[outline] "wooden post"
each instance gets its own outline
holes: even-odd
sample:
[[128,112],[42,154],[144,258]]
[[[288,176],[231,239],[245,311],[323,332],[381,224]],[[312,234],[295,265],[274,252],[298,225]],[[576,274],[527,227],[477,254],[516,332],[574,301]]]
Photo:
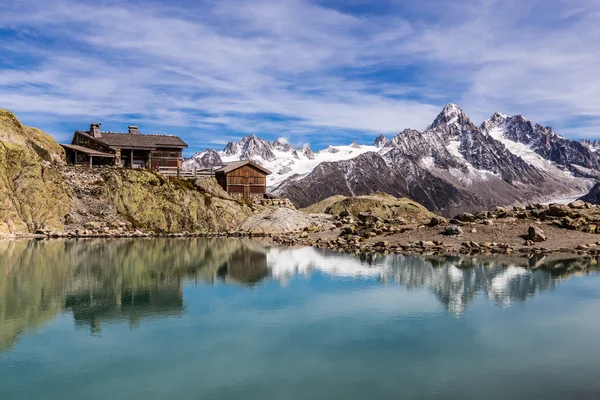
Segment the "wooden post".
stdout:
[[130,168],[133,168],[133,155],[134,151],[132,149],[130,152]]
[[194,170],[194,180],[198,179],[197,178],[197,167],[195,167]]
[[74,154],[74,161],[73,159],[74,163],[72,164],[77,165],[78,159],[77,149],[76,151],[75,149]]
[[94,166],[92,164],[93,156],[91,155],[89,155],[89,167],[90,167]]
[[177,178],[181,177],[180,176],[180,169],[181,168],[177,167]]

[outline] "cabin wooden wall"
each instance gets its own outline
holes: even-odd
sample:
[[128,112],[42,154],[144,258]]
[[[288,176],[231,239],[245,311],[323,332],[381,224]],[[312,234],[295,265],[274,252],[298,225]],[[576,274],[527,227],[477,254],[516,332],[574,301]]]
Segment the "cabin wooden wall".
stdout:
[[151,168],[157,168],[161,166],[168,167],[179,167],[179,162],[182,158],[182,150],[180,149],[159,148],[154,151],[152,151],[150,155],[151,159]]
[[223,175],[218,176],[217,179],[220,185],[231,194],[240,194],[245,196],[256,195],[260,195],[266,193],[266,177],[265,173],[251,165],[246,165],[230,172],[223,177]]

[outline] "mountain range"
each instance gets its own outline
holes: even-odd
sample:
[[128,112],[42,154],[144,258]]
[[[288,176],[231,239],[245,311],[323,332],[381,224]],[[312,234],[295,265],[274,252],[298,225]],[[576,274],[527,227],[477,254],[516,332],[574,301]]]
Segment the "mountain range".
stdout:
[[573,141],[561,136],[551,128],[532,123],[520,115],[511,116],[497,112],[479,126],[475,125],[456,104],[447,104],[425,131],[406,129],[392,138],[379,135],[370,146],[353,142],[349,145],[331,146],[314,153],[309,147],[295,149],[282,138],[271,142],[251,134],[240,141],[228,143],[222,151],[209,149],[195,154],[184,162],[184,168],[207,167],[239,160],[252,160],[273,171],[268,180],[269,190],[273,193],[289,198],[299,207],[304,207],[333,195],[363,195],[378,191],[411,198],[435,212],[448,215],[458,212],[480,210],[499,205],[550,201],[557,198],[572,197],[586,193],[600,176],[600,146],[597,142]]

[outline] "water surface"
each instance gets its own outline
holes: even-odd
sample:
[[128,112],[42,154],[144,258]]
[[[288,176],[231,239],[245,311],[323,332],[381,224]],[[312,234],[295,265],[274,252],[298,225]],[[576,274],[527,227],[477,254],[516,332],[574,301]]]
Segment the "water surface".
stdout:
[[[189,239],[0,241],[0,399],[399,399],[600,399],[600,276],[594,271],[596,260],[513,259],[503,258],[434,258],[393,256],[350,256],[313,250],[270,248],[250,241]],[[589,266],[588,272],[578,272],[582,266]]]

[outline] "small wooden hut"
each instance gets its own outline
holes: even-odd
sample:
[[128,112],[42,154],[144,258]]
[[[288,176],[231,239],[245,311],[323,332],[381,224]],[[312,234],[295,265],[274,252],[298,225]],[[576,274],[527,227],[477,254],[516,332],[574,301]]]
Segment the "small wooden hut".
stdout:
[[227,164],[214,171],[215,177],[220,186],[230,194],[246,197],[257,196],[263,196],[266,192],[266,177],[272,173],[263,167],[251,161],[242,161],[228,164]]

